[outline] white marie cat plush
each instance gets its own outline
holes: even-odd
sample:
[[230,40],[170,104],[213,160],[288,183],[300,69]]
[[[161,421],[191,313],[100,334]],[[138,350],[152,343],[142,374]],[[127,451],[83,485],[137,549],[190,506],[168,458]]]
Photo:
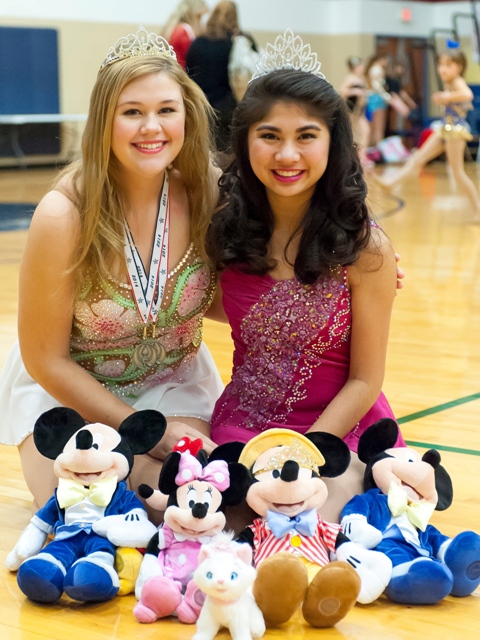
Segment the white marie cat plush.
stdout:
[[252,565],[252,548],[248,545],[232,541],[233,534],[220,533],[208,544],[202,546],[199,556],[199,565],[195,572],[193,578],[198,587],[207,595],[197,622],[197,631],[192,640],[212,640],[222,626],[228,628],[233,638],[261,638],[265,632],[265,623],[262,614],[251,593],[251,588],[256,576],[256,570]]

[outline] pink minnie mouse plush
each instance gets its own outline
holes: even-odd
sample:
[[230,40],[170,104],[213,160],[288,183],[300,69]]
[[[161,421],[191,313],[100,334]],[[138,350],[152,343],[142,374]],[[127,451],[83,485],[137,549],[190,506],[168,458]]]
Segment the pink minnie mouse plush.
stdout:
[[410,448],[393,448],[398,435],[398,426],[392,419],[382,419],[364,432],[359,440],[358,456],[366,465],[364,484],[365,493],[353,498],[342,510],[342,527],[347,536],[365,547],[382,552],[391,559],[393,566],[392,576],[386,590],[387,596],[393,601],[405,604],[434,604],[449,595],[466,596],[472,593],[480,583],[480,536],[471,531],[463,532],[451,539],[427,522],[434,510],[446,510],[452,502],[453,492],[450,477],[440,463],[440,454],[433,448],[422,455]]
[[[205,598],[193,581],[193,574],[198,565],[198,557],[201,545],[209,542],[213,536],[223,530],[225,523],[224,507],[238,504],[244,499],[249,483],[248,473],[244,466],[234,461],[226,462],[238,456],[229,444],[217,447],[208,458],[203,448],[192,456],[189,442],[185,442],[182,451],[174,451],[167,456],[159,477],[159,491],[169,496],[164,516],[164,523],[150,542],[140,568],[135,590],[138,601],[133,612],[138,621],[147,624],[176,612],[181,623],[192,624],[196,622]],[[146,485],[140,485],[139,493],[154,508],[160,496]],[[228,453],[227,461],[221,458]]]
[[[133,466],[134,455],[146,453],[160,441],[165,431],[166,421],[162,414],[152,410],[138,411],[123,421],[118,431],[103,424],[88,424],[75,410],[59,407],[42,414],[34,426],[34,441],[41,454],[54,461],[54,471],[59,479],[58,487],[48,503],[35,514],[6,561],[7,568],[12,571],[18,570],[17,581],[22,592],[33,601],[51,603],[57,601],[64,591],[72,599],[84,602],[110,600],[119,591],[119,578],[114,568],[116,546],[133,547],[144,547],[155,531],[141,502],[133,491],[128,490],[125,481]],[[48,534],[53,534],[55,538],[42,549]]]

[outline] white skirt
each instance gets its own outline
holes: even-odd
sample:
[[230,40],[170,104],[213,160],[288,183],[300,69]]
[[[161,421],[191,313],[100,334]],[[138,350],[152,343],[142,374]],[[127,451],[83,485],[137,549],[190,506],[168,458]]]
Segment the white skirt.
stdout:
[[[221,394],[224,387],[212,357],[206,345],[202,343],[196,356],[191,362],[182,382],[167,382],[155,388],[147,389],[136,399],[121,398],[137,410],[150,409],[160,410],[166,417],[182,416],[198,418],[210,422],[215,402]],[[34,424],[40,415],[50,409],[61,405],[40,386],[26,371],[20,353],[18,340],[13,346],[0,373],[0,444],[18,445],[33,432]]]

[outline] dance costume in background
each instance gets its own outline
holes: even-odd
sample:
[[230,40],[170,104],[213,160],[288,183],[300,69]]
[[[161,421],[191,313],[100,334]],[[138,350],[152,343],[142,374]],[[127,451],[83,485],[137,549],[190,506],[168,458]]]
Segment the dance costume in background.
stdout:
[[367,106],[366,110],[367,118],[370,119],[375,111],[387,108],[390,95],[386,90],[385,85],[384,70],[381,65],[373,65],[369,71],[369,79],[371,87],[367,97]]
[[[345,100],[348,108],[350,112],[354,115],[359,115],[365,113],[367,105],[366,106],[367,85],[362,83],[356,83],[349,85],[346,89],[345,96]],[[348,95],[349,90],[355,90],[359,92],[359,93]]]
[[[136,409],[157,409],[167,416],[197,417],[209,422],[215,401],[224,388],[212,357],[202,339],[202,319],[213,298],[215,287],[215,275],[201,259],[195,246],[191,244],[180,262],[168,275],[163,296],[155,324],[145,325],[139,313],[131,284],[120,283],[111,277],[106,281],[88,281],[75,304],[70,347],[71,357],[108,389]],[[0,443],[17,445],[32,433],[35,421],[43,412],[60,404],[29,376],[23,364],[17,341],[8,356],[0,376],[0,405],[3,409],[0,424]]]
[[186,59],[189,48],[196,37],[192,27],[187,23],[178,23],[173,30],[169,39],[169,44],[174,48],[177,60],[184,70],[186,67]]
[[466,120],[467,112],[473,108],[472,103],[470,102],[463,102],[461,103],[451,103],[445,106],[445,113],[442,121],[442,125],[438,130],[439,134],[443,140],[454,138],[460,138],[470,142],[473,138],[469,125]]
[[[217,403],[212,417],[211,438],[219,444],[235,440],[246,442],[262,431],[271,428],[289,428],[304,434],[312,425],[347,382],[350,362],[351,298],[347,285],[347,269],[343,268],[337,277],[323,277],[312,285],[304,285],[296,279],[277,281],[267,274],[262,276],[246,274],[236,267],[227,269],[222,275],[223,305],[231,326],[235,346],[232,379]],[[381,417],[393,417],[392,411],[382,392],[374,405],[344,439],[351,450],[356,452],[359,435]],[[400,435],[396,446],[405,445]]]

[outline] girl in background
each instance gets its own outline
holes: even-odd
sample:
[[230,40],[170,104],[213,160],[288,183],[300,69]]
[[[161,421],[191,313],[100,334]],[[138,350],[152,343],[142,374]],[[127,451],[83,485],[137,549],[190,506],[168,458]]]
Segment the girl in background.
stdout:
[[450,43],[450,47],[439,56],[437,69],[444,87],[442,91],[438,91],[432,94],[432,101],[437,105],[444,106],[444,115],[441,126],[432,133],[423,144],[390,179],[379,179],[380,184],[387,189],[392,189],[409,177],[417,174],[427,163],[445,152],[453,177],[469,198],[473,212],[473,222],[480,222],[480,195],[474,183],[465,172],[464,159],[466,143],[473,138],[465,118],[468,110],[472,109],[473,93],[463,77],[467,66],[467,61],[463,52],[453,45],[457,43]]
[[368,93],[366,114],[370,124],[371,135],[370,136],[370,145],[377,146],[380,141],[384,139],[386,130],[387,118],[388,104],[390,100],[390,95],[387,90],[385,84],[386,70],[388,62],[388,57],[384,55],[380,55],[376,54],[369,59],[365,71],[366,80],[369,89]]
[[339,89],[339,93],[346,101],[350,114],[355,141],[357,144],[358,153],[362,164],[365,169],[369,169],[374,165],[367,157],[366,151],[369,145],[370,137],[370,126],[365,114],[366,110],[367,96],[367,84],[365,78],[365,62],[357,56],[352,56],[348,58],[346,63],[349,70],[342,83]]
[[179,63],[185,70],[187,53],[193,41],[203,32],[204,28],[202,20],[208,12],[208,6],[204,0],[181,0],[173,12],[168,19],[162,30],[162,35],[170,44],[174,49]]

